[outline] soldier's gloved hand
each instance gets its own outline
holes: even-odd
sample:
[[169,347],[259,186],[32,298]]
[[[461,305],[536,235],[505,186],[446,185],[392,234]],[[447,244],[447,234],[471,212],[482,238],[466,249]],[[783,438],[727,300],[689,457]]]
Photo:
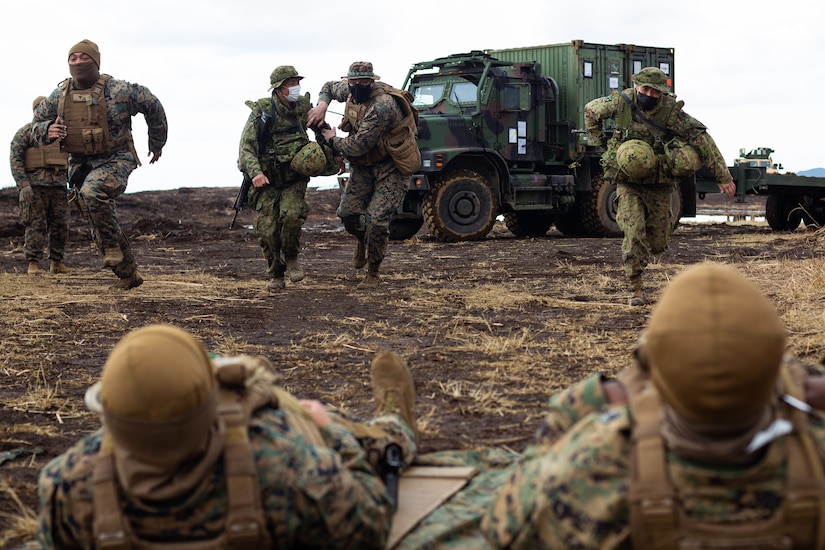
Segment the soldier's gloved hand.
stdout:
[[31,186],[27,185],[19,190],[19,204],[32,204],[34,197],[34,192]]

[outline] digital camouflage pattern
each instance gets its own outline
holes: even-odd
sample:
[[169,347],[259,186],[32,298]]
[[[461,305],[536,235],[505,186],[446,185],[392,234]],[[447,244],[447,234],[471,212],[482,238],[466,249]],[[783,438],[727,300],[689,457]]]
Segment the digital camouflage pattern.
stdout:
[[[250,187],[248,202],[255,211],[254,227],[267,265],[267,275],[274,279],[283,278],[285,271],[285,258],[296,257],[299,253],[302,227],[309,213],[309,206],[305,199],[309,178],[290,167],[290,163],[298,152],[310,141],[306,133],[307,113],[311,107],[308,93],[289,106],[285,105],[276,97],[266,97],[247,104],[252,110],[244,126],[240,140],[238,166],[240,170],[252,178],[260,174],[266,175],[270,183],[260,188]],[[263,114],[268,112],[272,117],[270,124],[272,134],[263,150],[259,149],[258,134]]]
[[32,136],[32,124],[26,124],[15,133],[10,146],[10,162],[11,172],[19,190],[30,185],[34,193],[32,202],[20,201],[20,221],[25,226],[23,251],[26,261],[38,261],[44,258],[44,251],[48,246],[48,258],[53,261],[62,262],[65,254],[65,245],[68,238],[69,211],[67,196],[67,167],[42,167],[26,172],[25,165],[25,153],[28,148],[40,145]]
[[[69,180],[85,163],[91,170],[83,181],[76,184],[96,243],[101,252],[107,248],[119,247],[123,254],[123,261],[110,269],[121,279],[128,279],[136,273],[137,265],[130,244],[120,227],[115,208],[115,199],[126,190],[129,176],[139,164],[130,136],[126,142],[105,154],[91,156],[71,155],[69,161]],[[151,152],[161,151],[167,141],[168,125],[164,109],[160,101],[145,86],[111,78],[107,83],[104,91],[106,102],[110,136],[114,142],[131,134],[131,117],[138,113],[143,114],[148,128],[148,147]],[[48,144],[47,130],[58,116],[58,104],[61,92],[59,87],[35,109],[32,134],[34,141]]]
[[[349,161],[351,169],[348,183],[343,193],[337,213],[347,231],[367,243],[367,259],[370,264],[376,265],[381,264],[385,256],[389,238],[389,225],[393,215],[403,202],[409,183],[409,178],[401,175],[390,156],[366,166],[358,161],[375,149],[380,139],[400,124],[404,117],[402,109],[390,94],[374,92],[366,107],[364,115],[357,127],[353,127],[346,138],[334,137],[329,142],[335,153],[343,153]],[[329,102],[333,100],[345,103],[350,99],[347,80],[325,82],[319,94],[319,101]],[[377,80],[374,85],[380,88],[383,84]]]
[[651,255],[662,253],[668,249],[673,230],[673,224],[671,208],[671,196],[676,186],[656,186],[617,184],[618,206],[616,212],[616,222],[623,232],[623,238],[621,248],[625,275],[629,278],[640,276],[650,261]]
[[[393,506],[382,481],[370,465],[362,445],[368,448],[382,442],[373,440],[360,442],[341,425],[334,423],[320,430],[326,447],[309,444],[300,433],[290,426],[284,413],[278,409],[263,408],[254,415],[249,430],[253,454],[258,474],[263,508],[270,535],[277,548],[382,548],[389,533]],[[102,430],[98,430],[49,463],[42,471],[38,483],[40,506],[37,541],[44,548],[94,548],[91,481],[95,457],[101,446]],[[174,542],[218,536],[223,528],[227,503],[224,464],[222,460],[195,492],[181,501],[157,503],[133,501],[126,495],[124,511],[137,537]],[[364,424],[384,430],[388,439],[401,444],[406,462],[411,462],[415,453],[414,435],[396,415],[390,415],[370,420]]]

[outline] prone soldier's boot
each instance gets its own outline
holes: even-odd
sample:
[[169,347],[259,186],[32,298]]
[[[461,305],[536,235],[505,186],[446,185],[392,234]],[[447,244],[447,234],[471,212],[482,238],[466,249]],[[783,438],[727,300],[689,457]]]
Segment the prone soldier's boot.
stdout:
[[32,275],[36,275],[42,273],[39,265],[39,261],[35,260],[30,260],[28,263],[27,274]]
[[364,239],[358,237],[357,242],[357,247],[355,253],[353,257],[352,264],[355,269],[360,269],[364,267],[367,263],[366,250],[366,244]]
[[379,270],[380,264],[370,263],[369,265],[367,274],[365,278],[357,287],[359,290],[376,288],[379,284]]
[[118,289],[127,290],[140,286],[144,281],[141,275],[140,275],[137,270],[129,277],[121,278],[115,283],[114,283],[113,287]]
[[65,265],[62,261],[58,261],[52,260],[50,266],[50,272],[54,274],[61,274],[70,273],[72,270]]
[[111,247],[106,247],[104,251],[104,267],[115,267],[121,263],[124,259],[121,248],[118,246],[113,246]]
[[297,256],[294,257],[286,258],[286,272],[291,282],[296,283],[304,279],[305,278],[305,274],[303,270],[299,265]]
[[397,353],[383,351],[376,354],[371,363],[371,380],[377,416],[392,414],[397,414],[412,431],[417,442],[418,433],[414,409],[415,401],[415,389],[413,377],[406,363]]
[[629,305],[634,307],[641,306],[647,303],[644,294],[641,274],[636,276],[630,277],[629,284],[631,292],[631,296],[628,303]]

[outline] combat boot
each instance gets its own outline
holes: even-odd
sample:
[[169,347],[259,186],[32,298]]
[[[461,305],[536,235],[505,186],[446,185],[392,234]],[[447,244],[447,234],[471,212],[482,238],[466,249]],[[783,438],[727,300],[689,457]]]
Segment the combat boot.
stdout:
[[61,274],[70,273],[72,270],[65,265],[62,261],[56,261],[52,260],[50,266],[50,272],[54,274]]
[[380,264],[376,264],[370,263],[367,274],[365,278],[357,287],[359,290],[376,288],[379,284],[379,270]]
[[115,267],[121,263],[124,258],[121,250],[119,246],[114,246],[105,248],[104,261],[104,267]]
[[41,270],[39,265],[39,261],[35,260],[32,260],[28,262],[28,266],[27,273],[30,275],[36,275],[41,273]]
[[355,269],[360,269],[364,267],[367,263],[366,252],[366,242],[362,239],[357,239],[357,247],[355,253],[353,257],[352,264]]
[[377,416],[397,414],[412,431],[417,442],[418,440],[418,432],[414,409],[415,403],[415,389],[413,377],[405,361],[396,353],[385,351],[377,353],[371,363],[371,380]]
[[641,275],[630,277],[630,284],[631,296],[628,303],[631,306],[636,307],[641,306],[647,303],[646,299],[644,295]]
[[283,277],[275,278],[270,281],[266,286],[266,290],[271,293],[277,293],[285,288],[285,282]]
[[303,270],[299,265],[297,255],[296,257],[286,258],[286,272],[291,282],[296,283],[304,279],[305,278],[305,274]]
[[132,276],[119,279],[116,283],[113,284],[113,288],[125,290],[129,290],[137,287],[143,284],[144,280],[136,270]]

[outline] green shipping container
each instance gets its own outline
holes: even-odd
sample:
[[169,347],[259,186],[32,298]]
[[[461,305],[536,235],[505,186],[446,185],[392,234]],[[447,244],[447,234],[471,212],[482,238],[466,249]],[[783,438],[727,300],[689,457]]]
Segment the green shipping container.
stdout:
[[628,44],[618,44],[612,45],[587,43],[580,40],[575,40],[571,42],[530,47],[503,49],[489,49],[484,52],[501,60],[513,62],[535,62],[540,65],[541,73],[555,80],[559,88],[558,114],[561,120],[569,120],[578,128],[584,128],[584,105],[592,99],[608,95],[614,90],[621,90],[632,86],[631,76],[647,66],[657,66],[669,76],[671,89],[675,92],[674,83],[674,48],[651,47]]

